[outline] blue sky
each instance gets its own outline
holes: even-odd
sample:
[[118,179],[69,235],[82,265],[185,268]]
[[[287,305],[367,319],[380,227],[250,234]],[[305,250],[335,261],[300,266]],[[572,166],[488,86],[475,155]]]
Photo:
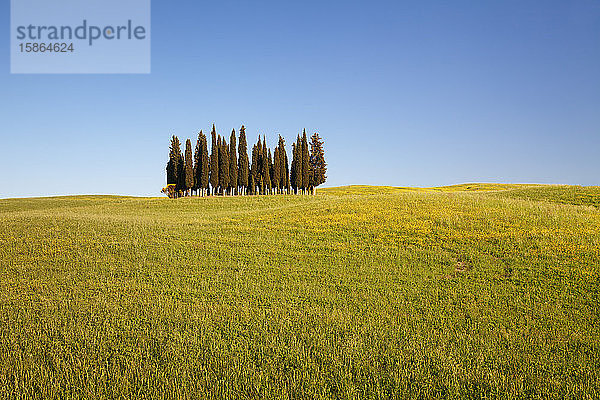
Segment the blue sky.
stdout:
[[0,43],[0,126],[1,150],[0,197],[101,193],[158,196],[164,181],[170,135],[194,139],[200,129],[208,131],[214,122],[222,135],[245,124],[251,145],[259,134],[265,134],[272,148],[279,133],[290,143],[304,127],[308,133],[318,131],[324,139],[329,166],[327,186],[362,184],[409,186],[432,186],[468,182],[526,182],[600,185],[600,3],[596,1],[503,1],[499,2],[345,1],[168,2],[155,0],[152,4],[152,73],[147,75],[10,75],[9,4],[3,1],[0,11],[6,37]]

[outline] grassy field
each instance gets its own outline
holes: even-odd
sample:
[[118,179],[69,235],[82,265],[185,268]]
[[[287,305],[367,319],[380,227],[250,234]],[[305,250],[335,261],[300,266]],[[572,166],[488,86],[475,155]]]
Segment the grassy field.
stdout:
[[600,188],[472,184],[426,189],[359,186],[318,190],[318,196],[165,199],[88,196],[0,200],[0,398],[7,398],[455,398],[600,398]]

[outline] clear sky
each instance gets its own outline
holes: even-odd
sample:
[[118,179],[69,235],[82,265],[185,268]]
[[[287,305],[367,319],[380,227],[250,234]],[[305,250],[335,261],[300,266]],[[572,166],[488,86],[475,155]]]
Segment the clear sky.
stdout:
[[295,1],[152,1],[152,73],[147,75],[10,75],[9,2],[1,2],[0,11],[5,39],[0,41],[0,197],[95,193],[159,196],[164,183],[170,136],[195,139],[199,130],[209,131],[214,122],[222,135],[245,124],[251,147],[258,134],[265,134],[272,148],[279,133],[290,143],[303,128],[324,138],[329,171],[326,186],[365,184],[405,186],[430,186],[469,182],[525,182],[600,185],[600,3],[596,0],[564,1]]

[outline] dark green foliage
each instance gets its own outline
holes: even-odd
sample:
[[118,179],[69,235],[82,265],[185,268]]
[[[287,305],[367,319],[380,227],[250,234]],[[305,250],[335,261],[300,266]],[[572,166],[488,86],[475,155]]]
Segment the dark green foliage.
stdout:
[[200,131],[197,141],[194,154],[194,189],[200,194],[204,195],[204,191],[208,188],[209,174],[209,161],[207,149],[207,140],[205,135]]
[[190,191],[194,186],[193,156],[192,149],[190,138],[186,140],[185,160],[184,175],[185,173],[184,184],[184,189],[186,193]]
[[199,188],[203,191],[208,191],[209,187],[209,175],[210,167],[208,151],[207,146],[207,139],[205,135],[201,132],[201,145],[200,158],[201,166],[200,177],[200,181]]
[[290,183],[291,189],[292,187],[296,193],[297,190],[297,170],[296,165],[297,167],[297,152],[296,148],[297,142],[293,143],[292,144],[292,160],[290,174]]
[[281,159],[279,151],[279,143],[278,145],[274,151],[273,157],[272,186],[278,190],[282,189],[281,188],[281,165],[280,161]]
[[252,195],[255,194],[255,190],[256,186],[255,181],[255,177],[254,175],[250,175],[248,190],[248,194]]
[[327,165],[325,161],[324,154],[323,141],[318,134],[319,133],[315,133],[311,136],[310,163],[310,187],[313,188],[318,186],[325,182],[326,178],[326,167]]
[[210,167],[210,183],[213,193],[216,194],[216,190],[219,184],[219,151],[217,141],[216,129],[214,123],[213,125],[211,134],[212,140],[211,146]]
[[255,178],[255,182],[258,187],[258,193],[263,195],[264,191],[264,165],[263,148],[263,144],[259,135],[256,145],[255,144],[256,150],[256,165]]
[[262,148],[263,150],[262,142],[260,137],[259,135],[258,141],[256,145],[257,149],[257,176],[258,178],[261,174],[262,176],[263,166],[263,153]]
[[268,158],[267,156],[268,163],[267,161],[268,166],[267,171],[268,171],[268,175],[266,179],[266,184],[268,191],[269,189],[269,194],[271,193],[271,189],[275,186],[273,179],[274,167],[272,159],[272,154],[270,149],[268,149]]
[[175,184],[175,197],[178,197],[180,191],[184,190],[185,184],[184,159],[183,155],[180,148],[180,143],[179,139],[175,135],[172,138],[170,153],[170,159],[167,165],[168,184]]
[[284,185],[288,192],[289,193],[291,189],[290,178],[290,174],[288,160],[287,153],[285,149],[285,144],[282,148],[283,159],[284,165],[283,172],[284,170],[284,177],[285,181]]
[[278,172],[278,177],[277,186],[280,190],[284,190],[289,184],[289,175],[287,161],[287,157],[285,147],[285,140],[279,135],[277,150],[277,154],[275,158],[277,160],[278,166],[275,168]]
[[257,180],[258,174],[258,152],[257,145],[255,144],[252,149],[252,161],[250,173],[250,180],[251,194],[254,194],[256,189]]
[[238,166],[238,185],[242,187],[243,189],[249,187],[249,163],[247,149],[247,144],[245,131],[245,127],[242,125],[240,132],[238,152],[239,153]]
[[267,153],[266,138],[263,137],[262,148],[260,154],[261,176],[261,190],[263,194],[265,194],[270,184],[270,179],[268,155]]
[[186,190],[185,183],[185,166],[184,157],[181,153],[179,159],[178,157],[177,170],[177,184],[176,189],[179,194]]
[[179,160],[181,156],[180,142],[177,136],[173,135],[171,141],[169,156],[169,160],[167,164],[166,170],[167,174],[167,184],[177,184],[178,180],[177,174],[178,170]]
[[263,171],[263,167],[262,146],[262,142],[260,137],[259,135],[256,147],[257,162],[256,183],[259,184],[260,182],[260,176],[262,175]]
[[309,178],[310,170],[310,160],[309,149],[305,130],[303,130],[302,140],[301,144],[302,176],[302,187],[303,191],[309,188],[310,184],[310,176]]
[[237,193],[238,182],[237,159],[236,140],[235,131],[233,129],[230,137],[229,152],[229,184],[230,192],[232,195]]
[[294,176],[292,184],[296,190],[296,194],[298,191],[303,189],[303,163],[302,154],[303,156],[302,148],[302,144],[300,136],[298,134],[297,140],[294,146],[293,164],[294,172]]
[[198,191],[200,186],[201,176],[202,165],[201,156],[201,142],[202,130],[198,135],[197,140],[194,151],[194,183],[193,190]]
[[218,142],[219,156],[219,186],[221,194],[225,194],[229,186],[229,159],[227,141],[219,136]]

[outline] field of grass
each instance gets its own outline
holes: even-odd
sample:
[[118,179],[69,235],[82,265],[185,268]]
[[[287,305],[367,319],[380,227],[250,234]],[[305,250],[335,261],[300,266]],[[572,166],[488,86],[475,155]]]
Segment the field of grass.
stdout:
[[469,185],[428,189],[360,187],[321,189],[316,196],[279,196],[181,199],[90,196],[0,200],[0,398],[359,398],[600,398],[600,187]]

